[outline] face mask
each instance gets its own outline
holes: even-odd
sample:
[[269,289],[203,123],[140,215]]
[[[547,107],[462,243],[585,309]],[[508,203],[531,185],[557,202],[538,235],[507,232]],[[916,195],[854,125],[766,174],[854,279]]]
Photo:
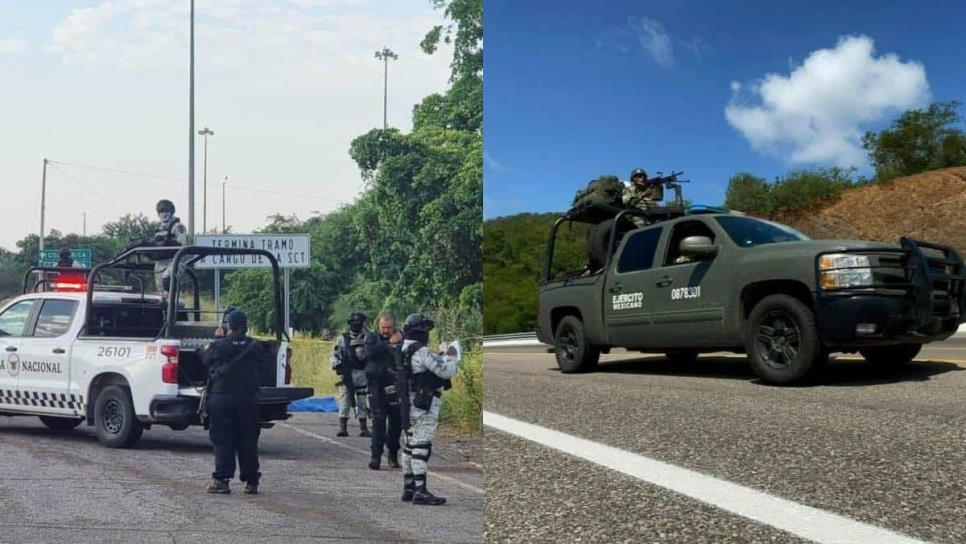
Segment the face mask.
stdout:
[[349,328],[351,332],[356,333],[360,332],[363,328],[364,322],[360,321],[353,321],[352,323],[351,321]]
[[171,220],[172,216],[173,215],[169,212],[159,212],[158,216],[161,222],[166,224],[167,223]]

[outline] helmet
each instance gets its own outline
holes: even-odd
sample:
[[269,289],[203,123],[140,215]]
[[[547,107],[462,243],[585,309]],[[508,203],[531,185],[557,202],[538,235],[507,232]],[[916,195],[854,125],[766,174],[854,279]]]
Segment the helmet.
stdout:
[[349,314],[347,319],[347,323],[351,324],[352,322],[357,321],[362,321],[364,322],[368,320],[367,316],[361,312],[353,312]]
[[408,336],[413,333],[427,333],[436,326],[434,322],[423,314],[411,314],[406,319],[403,326],[404,335]]
[[60,249],[59,256],[62,259],[70,258],[71,256],[71,250],[65,247]]
[[635,176],[639,175],[643,175],[644,178],[647,179],[647,175],[646,171],[640,168],[635,168],[631,173],[629,179],[633,180]]
[[172,201],[165,199],[161,199],[156,205],[156,212],[159,213],[166,212],[171,213],[175,213],[175,206]]

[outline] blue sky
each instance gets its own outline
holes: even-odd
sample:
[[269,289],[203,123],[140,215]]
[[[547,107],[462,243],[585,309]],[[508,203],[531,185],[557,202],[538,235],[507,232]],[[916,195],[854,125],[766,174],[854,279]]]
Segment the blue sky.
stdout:
[[486,218],[528,211],[558,211],[568,207],[575,191],[600,174],[613,173],[625,178],[638,165],[650,172],[684,170],[691,183],[685,194],[697,203],[721,204],[729,176],[747,170],[770,179],[799,168],[856,165],[862,174],[870,171],[856,142],[861,132],[886,127],[899,112],[935,101],[966,100],[966,39],[961,35],[966,3],[936,2],[662,2],[616,1],[607,2],[486,0],[484,12],[485,50],[484,123],[484,213]]

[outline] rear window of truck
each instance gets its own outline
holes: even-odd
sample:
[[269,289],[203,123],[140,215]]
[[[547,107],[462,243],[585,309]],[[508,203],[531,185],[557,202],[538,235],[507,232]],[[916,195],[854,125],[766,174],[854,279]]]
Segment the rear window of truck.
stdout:
[[160,331],[164,323],[164,314],[161,305],[128,304],[120,303],[94,303],[91,308],[87,323],[86,336],[98,336],[132,338],[150,338],[156,336]]

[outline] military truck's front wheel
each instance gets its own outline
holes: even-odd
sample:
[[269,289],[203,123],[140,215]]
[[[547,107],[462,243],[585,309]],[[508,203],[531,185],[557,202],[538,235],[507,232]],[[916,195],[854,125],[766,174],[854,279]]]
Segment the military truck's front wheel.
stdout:
[[600,351],[588,343],[581,320],[575,316],[565,316],[557,327],[554,340],[556,360],[560,369],[563,373],[573,373],[591,370],[595,367],[599,359]]
[[797,299],[786,295],[777,294],[765,297],[753,308],[749,317],[746,338],[746,349],[754,371],[765,383],[785,385],[802,381],[819,368],[828,357],[827,352],[823,351],[816,328],[814,314],[809,307]]

